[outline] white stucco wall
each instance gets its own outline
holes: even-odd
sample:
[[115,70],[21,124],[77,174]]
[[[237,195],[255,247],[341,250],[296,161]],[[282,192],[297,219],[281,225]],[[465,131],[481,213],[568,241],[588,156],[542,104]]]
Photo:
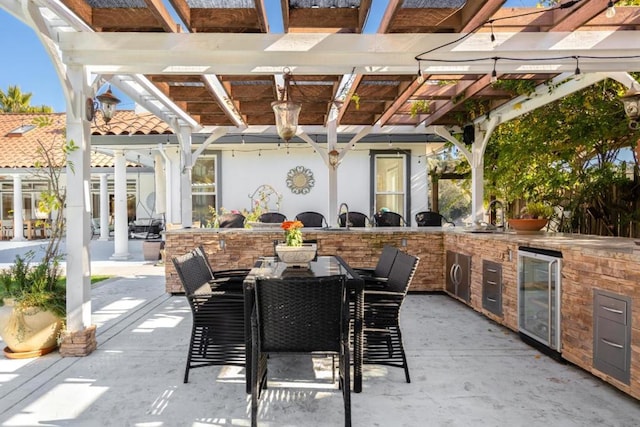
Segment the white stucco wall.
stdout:
[[[320,212],[328,218],[329,193],[328,170],[320,156],[310,146],[290,148],[288,155],[284,146],[275,151],[272,145],[270,149],[245,151],[239,149],[232,152],[227,149],[221,151],[221,180],[222,187],[220,207],[230,210],[250,209],[250,196],[261,184],[269,184],[283,195],[280,211],[292,220],[297,213],[309,210]],[[351,211],[359,211],[371,217],[373,210],[370,200],[370,157],[368,148],[358,148],[347,153],[338,169],[338,192],[337,203],[346,202]],[[412,150],[410,186],[412,202],[410,215],[406,215],[408,219],[427,207],[427,180],[426,163],[424,157],[424,146],[415,144],[404,147],[395,145],[392,149],[404,148]],[[294,194],[286,185],[287,172],[298,166],[302,166],[312,171],[315,181],[315,185],[308,194]]]

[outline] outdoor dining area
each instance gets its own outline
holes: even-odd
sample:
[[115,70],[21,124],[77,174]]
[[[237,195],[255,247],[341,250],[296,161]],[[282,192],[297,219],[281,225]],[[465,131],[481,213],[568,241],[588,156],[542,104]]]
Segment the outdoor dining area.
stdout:
[[401,307],[420,259],[390,246],[385,247],[375,268],[352,268],[339,255],[321,256],[313,253],[307,262],[286,263],[278,255],[261,257],[249,271],[241,269],[214,271],[203,247],[199,246],[186,254],[172,258],[193,314],[192,334],[183,382],[188,383],[190,369],[215,365],[245,367],[246,393],[251,393],[251,425],[257,425],[259,400],[268,383],[268,359],[273,354],[318,353],[332,355],[333,371],[337,362],[339,387],[343,394],[345,425],[351,426],[351,360],[353,365],[353,392],[361,393],[363,364],[380,364],[404,368],[406,382],[411,383],[401,335],[399,317]]
[[[228,363],[190,369],[188,383],[184,383],[185,364],[189,353],[193,317],[188,297],[164,292],[164,267],[141,261],[111,265],[96,256],[102,272],[117,269],[119,277],[95,285],[93,292],[93,322],[97,327],[98,349],[88,357],[61,358],[57,352],[35,359],[16,360],[0,359],[0,422],[5,425],[21,426],[48,425],[89,426],[115,425],[194,426],[248,426],[251,421],[251,395],[246,393],[246,368]],[[411,376],[407,384],[404,369],[376,364],[363,364],[361,393],[351,392],[351,421],[354,426],[411,426],[415,425],[452,426],[590,425],[633,426],[640,415],[638,402],[575,366],[554,361],[521,341],[515,334],[441,293],[409,293],[405,298],[400,315],[404,347]],[[333,375],[332,357],[301,355],[274,356],[268,359],[268,387],[262,390],[257,416],[259,426],[339,426],[344,424],[344,398]],[[114,243],[93,240],[92,250]],[[212,259],[212,268],[223,268]]]

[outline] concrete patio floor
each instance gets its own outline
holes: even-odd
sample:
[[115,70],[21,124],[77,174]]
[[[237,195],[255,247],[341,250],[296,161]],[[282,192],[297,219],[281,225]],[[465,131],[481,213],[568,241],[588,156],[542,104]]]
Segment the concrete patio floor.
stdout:
[[[142,260],[135,241],[130,247],[133,258],[125,263],[105,260],[114,243],[93,241],[91,247],[96,269],[119,276],[95,285],[92,301],[94,322],[97,326],[98,350],[84,358],[61,358],[57,352],[35,359],[11,360],[0,356],[0,426],[250,426],[250,397],[244,393],[244,370],[232,367],[208,367],[191,370],[189,384],[182,383],[190,331],[191,313],[185,297],[167,295],[164,290],[164,268]],[[352,395],[352,421],[355,426],[638,426],[640,418],[640,403],[579,368],[554,361],[522,342],[516,334],[490,321],[449,297],[439,294],[417,294],[408,296],[402,313],[403,331],[412,380],[408,385],[400,368],[365,365],[362,393]],[[297,358],[270,360],[269,388],[261,401],[259,420],[261,426],[343,426],[342,396],[331,380],[327,359]],[[9,242],[0,242],[0,263],[11,262],[6,260]]]

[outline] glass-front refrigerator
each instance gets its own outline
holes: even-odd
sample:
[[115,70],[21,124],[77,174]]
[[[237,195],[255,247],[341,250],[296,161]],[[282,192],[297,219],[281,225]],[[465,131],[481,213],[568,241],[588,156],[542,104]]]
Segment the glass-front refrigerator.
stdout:
[[561,275],[562,253],[557,251],[527,247],[519,247],[518,254],[518,305],[519,331],[523,340],[539,348],[547,353],[561,353]]

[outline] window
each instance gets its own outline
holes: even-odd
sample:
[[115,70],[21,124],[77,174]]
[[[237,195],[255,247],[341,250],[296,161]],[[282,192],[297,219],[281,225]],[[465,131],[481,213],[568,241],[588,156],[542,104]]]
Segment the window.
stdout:
[[[135,219],[135,215],[137,202],[136,197],[136,190],[137,180],[133,179],[126,179],[127,203],[127,215],[129,221]],[[101,214],[100,209],[100,182],[97,176],[92,176],[91,187],[91,204],[92,218],[100,218]],[[114,181],[111,179],[107,181],[107,192],[109,199],[109,216],[111,217],[115,210],[114,205],[115,203],[114,198],[115,192],[114,185]]]
[[[23,180],[22,185],[23,211],[23,219],[35,219],[38,206],[38,202],[40,199],[40,194],[48,189],[48,184],[43,182],[31,181]],[[0,198],[2,217],[2,219],[12,219],[14,214],[13,207],[13,201],[14,193],[13,182],[4,182],[1,186],[2,197]]]
[[198,222],[201,226],[205,226],[211,216],[209,207],[217,209],[216,203],[217,199],[217,177],[218,169],[217,165],[218,161],[218,154],[206,154],[198,157],[192,170],[192,221],[197,224]]
[[372,166],[371,170],[373,174],[372,181],[372,203],[375,213],[384,208],[397,213],[403,216],[407,222],[409,222],[406,213],[410,211],[410,198],[407,192],[410,187],[408,181],[410,174],[409,157],[408,152],[398,150],[394,151],[371,151]]

